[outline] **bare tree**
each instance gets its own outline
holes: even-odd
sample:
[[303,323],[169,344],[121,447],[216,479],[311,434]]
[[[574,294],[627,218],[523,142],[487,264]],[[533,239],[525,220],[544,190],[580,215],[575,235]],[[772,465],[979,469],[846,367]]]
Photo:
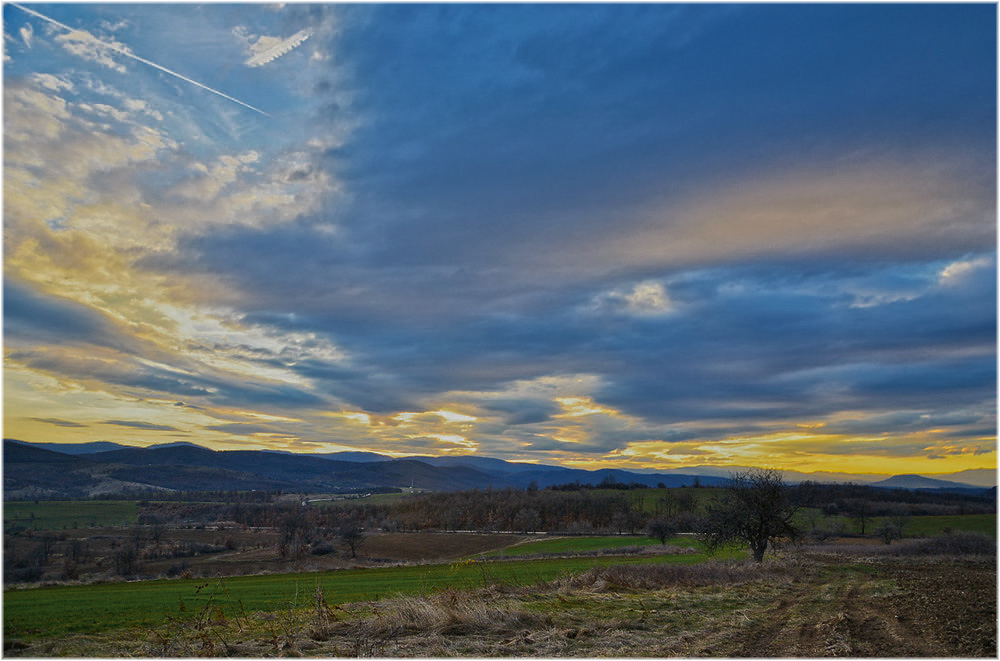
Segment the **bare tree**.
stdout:
[[858,523],[860,535],[865,536],[867,524],[871,518],[873,513],[873,506],[872,502],[865,498],[851,498],[847,503],[847,512],[849,516],[855,519]]
[[769,544],[780,538],[798,539],[801,531],[791,522],[797,508],[788,498],[780,472],[772,469],[750,469],[731,474],[729,482],[721,496],[707,505],[700,538],[712,550],[731,543],[745,543],[749,545],[756,561],[761,562]]
[[349,547],[352,559],[356,557],[356,552],[365,539],[363,532],[358,527],[348,525],[338,529],[337,536],[340,541]]
[[657,518],[650,521],[646,526],[647,536],[652,539],[658,539],[661,544],[665,544],[667,539],[673,536],[677,531],[677,526],[672,522],[661,518]]

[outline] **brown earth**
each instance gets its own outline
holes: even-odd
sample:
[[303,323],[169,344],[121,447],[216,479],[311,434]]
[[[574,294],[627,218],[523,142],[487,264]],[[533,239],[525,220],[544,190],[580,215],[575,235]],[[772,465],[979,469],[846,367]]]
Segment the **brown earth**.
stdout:
[[360,550],[363,556],[401,561],[430,561],[455,559],[474,554],[508,547],[526,539],[526,536],[489,534],[459,533],[424,533],[384,533],[367,537]]

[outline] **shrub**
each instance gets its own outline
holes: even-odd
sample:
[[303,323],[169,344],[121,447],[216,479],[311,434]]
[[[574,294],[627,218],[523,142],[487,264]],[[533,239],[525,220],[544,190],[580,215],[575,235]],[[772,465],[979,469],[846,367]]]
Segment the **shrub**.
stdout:
[[334,547],[330,544],[325,542],[321,542],[313,545],[311,549],[311,554],[316,555],[326,555],[334,552],[335,551]]

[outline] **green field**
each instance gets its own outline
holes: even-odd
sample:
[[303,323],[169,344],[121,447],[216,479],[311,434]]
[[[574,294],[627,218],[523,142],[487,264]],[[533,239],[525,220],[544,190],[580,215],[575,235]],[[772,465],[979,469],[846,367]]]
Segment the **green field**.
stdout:
[[18,501],[3,503],[3,517],[5,530],[18,526],[36,530],[59,530],[73,528],[102,527],[134,524],[137,519],[138,503],[134,501]]
[[[658,541],[647,537],[635,536],[597,536],[595,537],[565,537],[527,542],[510,547],[489,552],[484,555],[507,557],[543,554],[576,553],[618,549],[626,547],[658,545]],[[698,544],[692,537],[676,537],[668,540],[668,544],[695,548]]]
[[[549,581],[563,575],[611,564],[665,562],[691,564],[705,560],[703,553],[629,558],[615,557],[546,559],[526,561],[488,562],[462,561],[450,564],[348,570],[329,572],[264,575],[226,578],[224,583],[228,596],[220,587],[213,599],[229,616],[255,612],[281,610],[293,603],[300,607],[310,605],[317,583],[321,586],[328,604],[372,600],[400,594],[424,593],[448,587],[470,588],[496,581],[525,585]],[[167,617],[194,617],[205,605],[220,579],[181,579],[70,586],[60,586],[4,591],[4,635],[26,639],[98,632],[126,627],[148,627],[163,623]]]
[[[978,532],[996,537],[997,533],[997,525],[996,514],[969,514],[965,515],[930,515],[912,516],[905,520],[904,534],[908,537],[924,535],[933,536],[944,534],[947,528],[956,531]],[[828,517],[820,515],[817,519],[817,527],[826,528],[832,526],[841,526],[845,534],[857,534],[859,530],[858,520],[842,515]],[[883,521],[883,517],[869,517],[866,526],[866,536],[874,536],[874,532]],[[808,522],[808,508],[803,508],[796,516],[796,521],[805,532],[810,529]]]
[[905,525],[904,532],[906,536],[913,536],[922,535],[933,536],[942,534],[949,528],[954,531],[978,532],[996,537],[997,533],[997,523],[996,514],[971,514],[964,515],[916,516],[909,519]]

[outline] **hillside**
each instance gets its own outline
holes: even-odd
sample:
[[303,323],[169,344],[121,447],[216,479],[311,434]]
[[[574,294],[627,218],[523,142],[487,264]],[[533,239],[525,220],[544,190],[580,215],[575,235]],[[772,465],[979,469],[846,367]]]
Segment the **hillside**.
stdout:
[[[512,462],[488,457],[413,457],[398,459],[372,453],[335,453],[318,455],[249,450],[214,451],[191,443],[158,445],[145,448],[118,446],[106,450],[108,443],[73,444],[72,453],[54,452],[54,444],[35,444],[8,439],[4,441],[4,498],[75,498],[95,495],[164,490],[278,490],[308,493],[324,493],[388,487],[412,487],[435,491],[535,486],[544,487],[563,484],[637,483],[649,486],[677,487],[694,485],[717,486],[726,483],[726,477],[701,474],[635,472],[616,469],[587,470]],[[878,488],[943,489],[977,495],[985,491],[984,487],[915,475],[901,475],[869,484]]]
[[[45,450],[22,441],[4,440],[5,498],[74,498],[105,494],[166,490],[279,490],[309,493],[323,493],[381,487],[412,487],[437,491],[514,487],[524,488],[534,483],[541,487],[574,482],[597,484],[608,479],[622,483],[637,482],[651,487],[661,483],[670,486],[690,485],[696,480],[693,475],[642,474],[619,470],[591,471],[513,463],[491,458],[420,458],[392,459],[384,456],[381,461],[338,460],[336,454],[319,456],[260,451],[216,451],[191,444],[175,444],[145,448],[132,447],[74,455]],[[706,486],[723,482],[721,478],[697,477]]]

